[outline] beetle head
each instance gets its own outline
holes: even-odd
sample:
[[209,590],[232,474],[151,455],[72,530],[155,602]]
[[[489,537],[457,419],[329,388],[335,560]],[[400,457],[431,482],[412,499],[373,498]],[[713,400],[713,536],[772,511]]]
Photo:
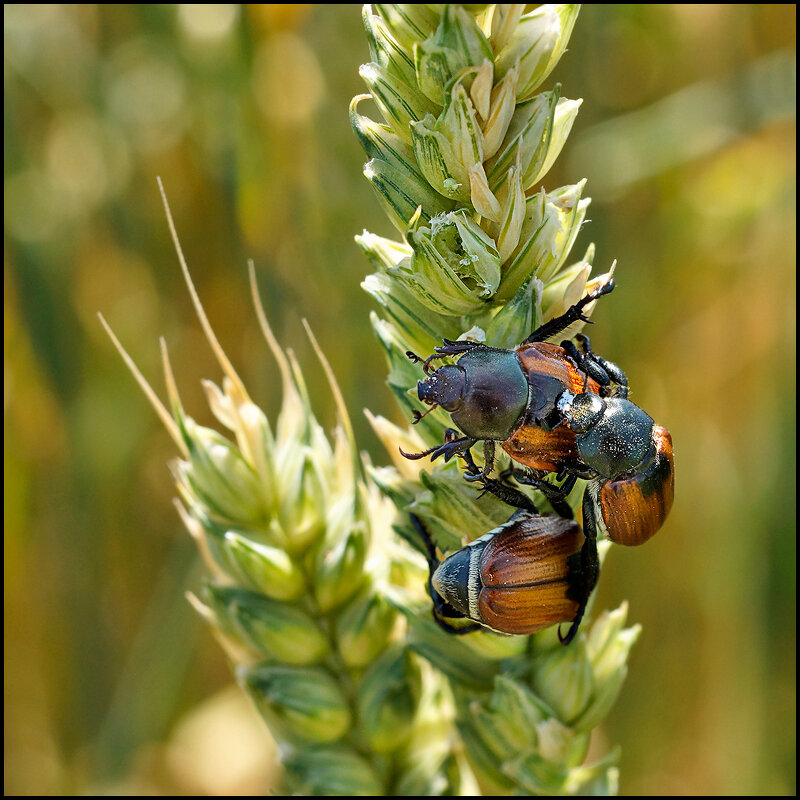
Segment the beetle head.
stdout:
[[466,387],[466,376],[464,370],[457,365],[444,365],[427,378],[418,382],[417,390],[419,399],[426,404],[431,406],[438,405],[451,413],[455,412],[461,407]]
[[588,393],[581,393],[572,397],[567,415],[568,423],[572,431],[578,434],[585,434],[602,418],[606,408],[606,402],[596,394]]

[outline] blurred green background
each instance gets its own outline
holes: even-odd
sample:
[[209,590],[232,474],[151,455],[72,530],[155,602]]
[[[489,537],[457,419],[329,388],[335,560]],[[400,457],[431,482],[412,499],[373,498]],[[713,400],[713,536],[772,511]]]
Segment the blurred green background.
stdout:
[[[279,398],[274,366],[258,334],[248,295],[245,260],[254,258],[267,310],[281,342],[294,348],[306,369],[321,418],[333,425],[332,403],[300,324],[307,317],[328,354],[352,411],[360,444],[380,464],[387,460],[359,410],[364,406],[402,421],[385,386],[385,366],[367,320],[371,302],[358,286],[369,267],[352,240],[363,228],[393,236],[361,171],[363,157],[347,122],[347,101],[362,89],[356,68],[368,58],[357,5],[5,5],[5,29],[5,418],[5,794],[261,794],[269,787],[273,745],[235,688],[221,651],[182,597],[199,579],[193,548],[171,504],[170,441],[101,330],[95,312],[101,311],[160,392],[158,335],[166,336],[188,411],[210,423],[198,379],[219,377],[182,283],[156,186],[161,175],[193,275],[219,337],[256,397],[273,414]],[[639,550],[613,549],[601,582],[598,608],[630,601],[630,618],[644,625],[623,694],[595,743],[600,751],[621,743],[621,794],[794,794],[795,786],[795,5],[625,5],[585,5],[556,76],[567,96],[585,98],[572,136],[545,184],[551,188],[586,177],[593,203],[574,254],[596,241],[598,269],[618,258],[618,290],[596,310],[595,348],[626,367],[638,402],[674,435],[678,477],[675,507],[661,535]]]

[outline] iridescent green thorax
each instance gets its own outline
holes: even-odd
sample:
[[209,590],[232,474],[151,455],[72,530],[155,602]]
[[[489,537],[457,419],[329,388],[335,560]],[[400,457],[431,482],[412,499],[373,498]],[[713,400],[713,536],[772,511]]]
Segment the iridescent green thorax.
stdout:
[[462,406],[451,414],[453,422],[465,435],[476,439],[507,440],[515,429],[527,406],[529,389],[527,380],[514,351],[481,347],[464,354],[457,364],[465,373],[465,389]]
[[[585,432],[581,432],[576,438],[581,458],[601,475],[612,479],[631,472],[637,472],[656,457],[653,441],[654,420],[640,408],[626,399],[606,398],[602,409]],[[577,399],[585,396],[579,394]]]

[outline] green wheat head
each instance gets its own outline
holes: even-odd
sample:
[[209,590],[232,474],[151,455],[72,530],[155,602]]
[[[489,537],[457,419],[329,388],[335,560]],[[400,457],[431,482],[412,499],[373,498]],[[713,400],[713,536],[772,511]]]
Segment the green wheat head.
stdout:
[[[398,450],[421,450],[440,442],[449,418],[439,409],[406,429],[369,415],[393,465],[376,469],[358,452],[342,397],[323,354],[311,336],[338,408],[338,427],[329,437],[316,420],[299,365],[274,339],[252,281],[256,312],[280,373],[284,402],[274,425],[253,402],[214,335],[192,286],[173,228],[175,242],[198,315],[224,375],[221,384],[204,383],[210,408],[225,434],[197,425],[183,408],[164,349],[169,402],[164,406],[119,347],[177,445],[179,456],[172,467],[181,515],[208,566],[209,582],[191,602],[212,627],[279,745],[285,792],[315,795],[612,794],[617,788],[616,753],[585,766],[590,735],[617,699],[638,627],[625,628],[626,607],[598,614],[569,647],[561,646],[554,628],[532,636],[502,636],[487,631],[452,638],[434,623],[426,590],[427,566],[410,513],[423,520],[440,551],[452,551],[509,518],[509,508],[491,496],[478,498],[455,462],[439,466],[403,459]],[[414,391],[420,373],[405,353],[429,354],[443,340],[465,336],[501,349],[515,346],[541,323],[563,312],[606,276],[591,278],[593,246],[577,261],[568,257],[589,205],[581,183],[548,189],[541,183],[568,136],[581,102],[561,98],[561,86],[539,92],[566,48],[579,8],[575,5],[482,5],[365,5],[363,14],[371,61],[360,69],[370,93],[353,98],[351,123],[369,159],[364,171],[398,233],[396,241],[365,232],[356,239],[375,270],[362,284],[380,305],[372,323],[388,360],[388,381],[407,419],[418,405]],[[369,100],[380,123],[360,113]]]

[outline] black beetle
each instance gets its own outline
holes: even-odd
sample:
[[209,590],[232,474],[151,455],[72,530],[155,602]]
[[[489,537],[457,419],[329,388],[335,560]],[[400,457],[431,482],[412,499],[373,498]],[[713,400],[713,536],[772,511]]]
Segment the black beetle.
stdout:
[[[566,391],[559,397],[558,408],[565,422],[575,434],[578,452],[588,468],[584,471],[573,471],[569,481],[581,476],[589,481],[583,497],[583,515],[585,534],[590,537],[596,537],[595,523],[600,520],[609,538],[616,543],[630,546],[641,545],[658,531],[668,515],[674,496],[674,459],[671,435],[665,428],[656,425],[642,409],[621,396],[606,397],[585,393],[573,395]],[[572,485],[568,482],[561,489],[568,492]]]
[[[599,521],[613,542],[637,546],[651,537],[662,525],[671,507],[674,491],[674,462],[670,433],[656,424],[645,412],[627,399],[628,386],[626,374],[616,365],[595,354],[586,336],[577,336],[581,349],[566,340],[559,347],[545,342],[578,320],[588,321],[582,312],[587,304],[614,290],[612,278],[560,315],[537,329],[515,350],[503,350],[472,342],[445,341],[426,361],[409,352],[410,359],[421,362],[427,378],[418,383],[418,397],[432,409],[438,405],[447,410],[463,436],[447,436],[443,444],[418,454],[402,454],[410,458],[464,456],[479,440],[484,440],[484,473],[466,474],[468,480],[484,479],[492,470],[495,441],[516,461],[533,470],[534,480],[551,471],[564,483],[559,490],[563,501],[579,477],[589,481],[583,500],[584,536],[595,539]],[[431,360],[460,355],[458,362],[432,370]],[[515,477],[525,483],[527,474],[516,470]]]

